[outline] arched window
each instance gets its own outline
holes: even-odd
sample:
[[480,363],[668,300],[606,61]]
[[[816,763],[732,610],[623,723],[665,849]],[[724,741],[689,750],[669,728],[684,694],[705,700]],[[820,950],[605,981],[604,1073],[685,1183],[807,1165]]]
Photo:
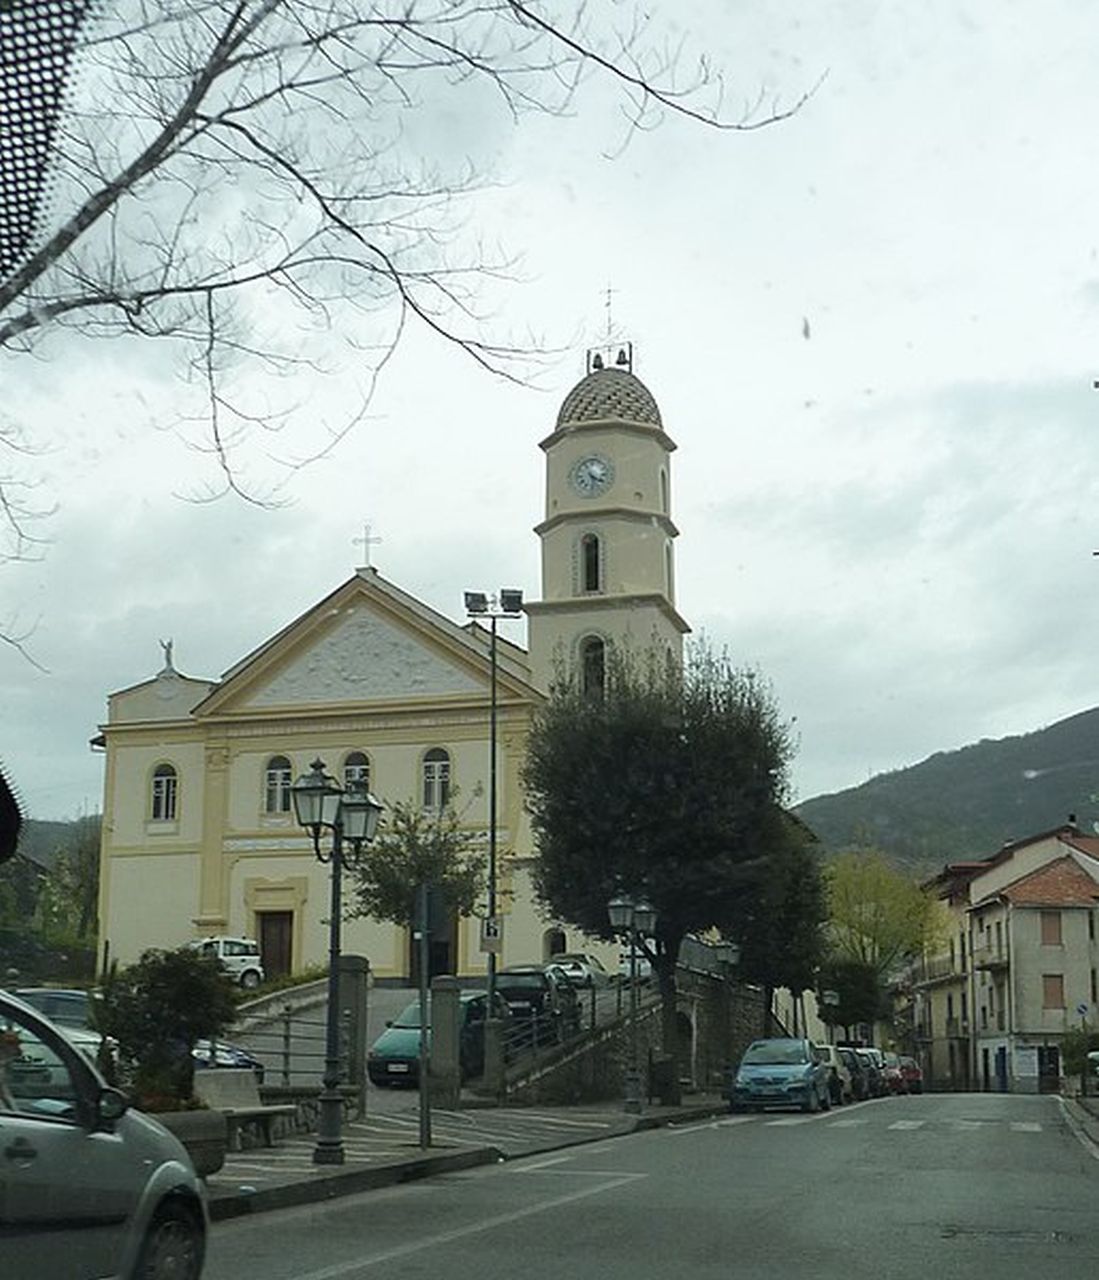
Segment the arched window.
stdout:
[[450,786],[450,757],[446,750],[439,748],[434,748],[427,751],[423,759],[423,769],[422,806],[426,810],[439,812],[445,808],[449,800]]
[[665,560],[666,594],[670,601],[674,598],[674,569],[673,546],[671,540],[665,542]]
[[155,767],[152,778],[151,813],[153,821],[175,821],[177,813],[178,779],[176,770],[172,765],[164,763]]
[[582,537],[580,546],[581,552],[581,571],[582,589],[586,592],[595,592],[601,590],[601,550],[599,537],[591,532]]
[[667,472],[662,468],[659,477],[661,512],[668,515],[669,509],[668,478]]
[[584,639],[580,647],[581,689],[584,695],[595,698],[602,698],[605,685],[605,645],[603,640],[598,637],[591,636]]
[[264,811],[269,814],[282,814],[289,813],[291,808],[291,794],[292,772],[290,760],[283,756],[275,756],[268,761],[265,771],[265,790]]
[[368,758],[364,752],[352,752],[345,758],[343,771],[345,788],[352,786],[352,784],[361,785],[364,789],[369,790],[370,784],[370,767]]

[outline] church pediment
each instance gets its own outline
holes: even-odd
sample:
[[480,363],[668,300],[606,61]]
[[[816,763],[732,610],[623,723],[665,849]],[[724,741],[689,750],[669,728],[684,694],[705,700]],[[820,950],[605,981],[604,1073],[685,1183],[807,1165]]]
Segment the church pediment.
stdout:
[[475,694],[483,690],[483,680],[419,636],[360,601],[347,606],[329,627],[292,655],[272,665],[271,672],[252,681],[246,695],[235,701],[235,710],[263,710],[291,706],[419,698],[435,698]]
[[405,701],[483,698],[489,684],[483,658],[465,631],[371,573],[352,580],[231,670],[217,690],[196,711],[196,715],[258,713],[294,708]]

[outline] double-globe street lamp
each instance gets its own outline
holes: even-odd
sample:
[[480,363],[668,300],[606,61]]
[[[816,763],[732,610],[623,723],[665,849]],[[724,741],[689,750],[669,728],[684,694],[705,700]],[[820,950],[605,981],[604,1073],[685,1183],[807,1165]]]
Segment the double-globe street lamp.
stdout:
[[630,1112],[640,1112],[642,1108],[641,1073],[639,1054],[637,961],[637,945],[640,937],[651,936],[655,931],[657,916],[655,908],[644,898],[636,899],[625,893],[618,893],[608,904],[608,915],[611,928],[617,935],[629,940],[630,974],[630,1064],[626,1071],[624,1109]]
[[[331,863],[331,885],[325,1061],[317,1138],[312,1161],[317,1164],[343,1164],[345,1157],[342,1135],[343,1099],[339,1088],[341,1075],[339,1044],[339,965],[341,950],[342,878],[344,865],[353,865],[374,836],[382,806],[370,793],[362,780],[351,780],[344,789],[325,770],[325,764],[319,757],[311,764],[311,772],[298,778],[291,790],[297,822],[310,832],[316,857],[323,863]],[[331,848],[325,852],[321,845],[322,827],[332,832]]]
[[475,619],[486,618],[490,620],[490,693],[489,832],[487,901],[487,919],[490,925],[486,931],[487,955],[487,1007],[490,1018],[494,1017],[497,957],[502,940],[497,914],[497,679],[497,620],[521,616],[523,605],[522,590],[501,588],[496,595],[477,591],[464,592],[466,613]]

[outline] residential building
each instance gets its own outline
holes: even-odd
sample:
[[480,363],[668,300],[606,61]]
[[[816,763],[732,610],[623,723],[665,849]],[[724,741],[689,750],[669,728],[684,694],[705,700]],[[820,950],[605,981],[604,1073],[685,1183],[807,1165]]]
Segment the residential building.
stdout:
[[923,1063],[931,1087],[1035,1092],[1059,1087],[1062,1070],[1060,1043],[1066,1031],[1088,1020],[1093,1027],[1099,1015],[1099,839],[1085,835],[1071,824],[1008,844],[985,860],[950,864],[926,885],[947,904],[951,921],[949,942],[914,967],[919,998],[918,1022]]

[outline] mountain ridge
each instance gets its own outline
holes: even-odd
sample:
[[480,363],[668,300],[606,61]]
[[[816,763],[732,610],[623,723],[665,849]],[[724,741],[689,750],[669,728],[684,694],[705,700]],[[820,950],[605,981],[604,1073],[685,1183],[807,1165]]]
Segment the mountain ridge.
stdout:
[[1032,732],[998,739],[984,739],[954,750],[937,752],[913,766],[880,774],[857,786],[805,800],[793,809],[818,835],[828,855],[854,845],[871,845],[882,850],[896,865],[913,874],[929,875],[951,861],[991,856],[1007,842],[1059,827],[1074,814],[1080,828],[1090,831],[1099,820],[1099,708],[1091,708]]

